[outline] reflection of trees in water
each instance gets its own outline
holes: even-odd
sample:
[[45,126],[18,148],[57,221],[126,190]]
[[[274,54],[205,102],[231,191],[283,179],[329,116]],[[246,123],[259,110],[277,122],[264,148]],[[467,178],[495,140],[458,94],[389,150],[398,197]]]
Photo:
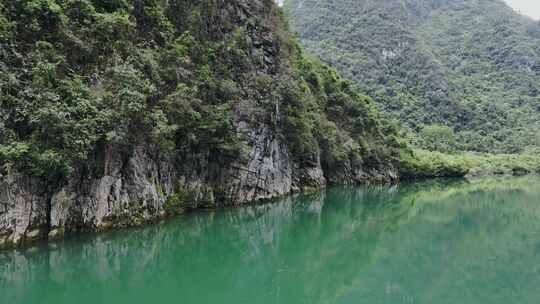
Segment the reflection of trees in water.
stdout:
[[[167,294],[175,295],[187,303],[222,303],[226,298],[236,302],[275,303],[336,303],[340,299],[371,299],[371,303],[393,301],[402,303],[406,301],[451,303],[458,287],[465,291],[470,290],[468,284],[482,290],[491,287],[482,285],[477,277],[482,274],[489,283],[498,279],[489,269],[505,274],[516,282],[504,282],[509,289],[539,283],[538,279],[520,280],[520,274],[532,275],[531,260],[539,261],[540,247],[539,243],[540,191],[530,179],[520,179],[462,182],[432,181],[391,187],[378,186],[335,188],[322,193],[291,196],[277,203],[239,209],[188,214],[172,221],[148,227],[93,236],[84,236],[33,250],[0,253],[0,300],[23,299],[30,288],[55,289],[74,298],[81,295],[80,287],[72,282],[84,280],[98,289],[117,288],[133,291],[134,300],[140,299],[139,291],[158,298]],[[474,291],[470,291],[469,298],[475,298]]]
[[383,282],[386,286],[384,300],[405,302],[412,299],[417,303],[512,303],[521,295],[519,303],[536,303],[538,296],[525,295],[536,290],[540,280],[538,276],[540,257],[534,249],[538,241],[540,210],[540,190],[537,186],[538,178],[528,179],[506,179],[482,180],[449,185],[442,188],[438,185],[422,187],[421,191],[405,191],[402,200],[403,204],[416,200],[405,216],[401,217],[396,230],[381,235],[378,248],[374,252],[374,261],[366,275],[372,278],[361,282],[365,288],[356,288],[355,293],[356,298],[373,298],[383,293],[379,287]]

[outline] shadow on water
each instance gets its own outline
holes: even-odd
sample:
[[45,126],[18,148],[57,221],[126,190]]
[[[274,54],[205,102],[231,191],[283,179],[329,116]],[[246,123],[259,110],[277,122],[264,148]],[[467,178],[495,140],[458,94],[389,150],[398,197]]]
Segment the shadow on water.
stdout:
[[483,179],[469,182],[461,180],[437,180],[391,186],[339,187],[319,193],[294,195],[275,203],[238,209],[190,214],[153,226],[92,236],[84,236],[23,251],[7,251],[0,254],[0,303],[337,303],[539,303],[540,296],[540,177]]

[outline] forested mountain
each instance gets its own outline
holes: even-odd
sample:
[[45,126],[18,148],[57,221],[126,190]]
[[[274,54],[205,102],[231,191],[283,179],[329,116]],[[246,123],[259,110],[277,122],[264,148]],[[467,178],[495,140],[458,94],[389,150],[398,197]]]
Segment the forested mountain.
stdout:
[[497,153],[521,152],[529,146],[540,146],[540,23],[516,13],[501,0],[286,0],[285,6],[290,18],[290,24],[307,50],[336,68],[347,78],[355,81],[365,93],[373,97],[382,111],[402,122],[415,135],[413,141],[423,148],[447,151],[466,150]]
[[[370,97],[359,94],[349,81],[344,80],[331,68],[306,58],[289,32],[281,11],[272,0],[43,0],[13,1],[1,0],[0,6],[0,244],[15,244],[38,238],[50,238],[81,230],[91,231],[138,224],[188,209],[240,204],[273,197],[306,188],[319,188],[328,183],[355,183],[370,180],[397,179],[405,146],[398,141],[396,127],[380,117]],[[465,170],[456,167],[451,174],[464,174]]]

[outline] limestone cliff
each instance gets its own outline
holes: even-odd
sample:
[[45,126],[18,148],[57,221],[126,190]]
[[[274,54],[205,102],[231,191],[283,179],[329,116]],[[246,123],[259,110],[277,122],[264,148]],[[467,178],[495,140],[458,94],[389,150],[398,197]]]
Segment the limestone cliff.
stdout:
[[[81,29],[80,10],[74,15],[70,2],[59,1],[54,13],[63,14],[57,35],[34,37],[23,28],[15,27],[1,57],[3,71],[22,78],[27,72],[26,61],[17,61],[15,56],[34,56],[31,46],[48,44],[47,51],[63,58],[53,74],[63,81],[83,80],[76,83],[87,88],[73,104],[69,94],[60,94],[60,85],[37,82],[30,85],[44,85],[38,89],[57,95],[52,113],[67,105],[80,105],[83,97],[103,110],[91,114],[69,113],[61,117],[62,121],[42,119],[43,103],[37,103],[35,112],[29,114],[7,102],[6,95],[23,105],[39,98],[32,95],[19,96],[20,90],[5,90],[2,124],[10,131],[9,136],[0,131],[0,159],[3,165],[0,187],[0,246],[19,245],[32,240],[57,238],[72,233],[138,225],[191,209],[236,205],[271,198],[307,188],[322,188],[328,183],[356,183],[371,180],[397,180],[395,130],[381,121],[368,98],[360,95],[331,69],[315,62],[307,61],[288,33],[277,6],[270,0],[177,1],[155,2],[154,10],[163,10],[157,26],[153,24],[144,1],[131,1],[125,8],[95,7],[89,18],[102,18],[108,14],[126,14],[128,31],[124,38],[114,24],[111,33],[102,33],[108,41],[119,40],[108,57],[98,38],[90,46],[72,45],[85,43],[76,35],[98,35]],[[80,129],[79,121],[105,121],[99,128],[85,129],[81,138],[88,142],[87,146],[72,148],[68,131]],[[14,5],[3,9],[8,21],[20,8]],[[13,122],[12,113],[28,115],[29,119]],[[134,105],[134,97],[124,106],[125,95],[143,97]],[[48,162],[52,150],[59,161]],[[52,25],[36,17],[44,28]],[[139,89],[142,82],[154,89]],[[55,137],[50,136],[57,128],[61,129]],[[124,80],[135,74],[135,81]],[[168,32],[161,28],[175,28]]]

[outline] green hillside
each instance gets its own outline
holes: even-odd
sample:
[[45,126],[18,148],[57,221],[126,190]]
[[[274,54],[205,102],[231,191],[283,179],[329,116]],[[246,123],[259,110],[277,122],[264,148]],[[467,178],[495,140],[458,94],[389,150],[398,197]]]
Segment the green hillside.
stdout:
[[280,10],[273,1],[103,0],[32,0],[28,1],[0,1],[0,162],[3,174],[7,175],[14,170],[60,183],[75,172],[85,175],[85,162],[89,159],[100,159],[104,147],[113,147],[128,156],[139,145],[149,146],[155,155],[184,168],[187,160],[197,157],[218,166],[225,166],[235,162],[246,163],[250,156],[248,147],[254,144],[249,130],[271,129],[269,136],[286,144],[299,172],[304,168],[322,166],[328,180],[339,182],[344,168],[362,168],[365,172],[396,166],[399,150],[395,128],[379,116],[370,99],[360,94],[333,70],[315,61],[307,60],[289,33]]
[[518,14],[500,0],[288,0],[285,4],[293,31],[297,32],[302,44],[310,52],[336,68],[347,78],[356,81],[365,93],[373,97],[383,112],[401,122],[412,134],[412,141],[421,148],[446,152],[466,150],[495,153],[515,153],[540,144],[540,51],[540,23]]

